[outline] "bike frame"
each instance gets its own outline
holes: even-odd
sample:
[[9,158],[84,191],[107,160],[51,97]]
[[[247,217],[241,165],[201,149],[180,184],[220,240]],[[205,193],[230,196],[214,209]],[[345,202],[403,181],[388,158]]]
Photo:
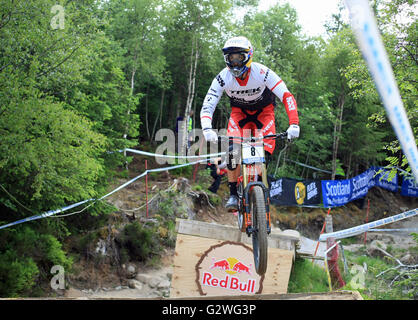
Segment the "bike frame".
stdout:
[[[240,167],[241,173],[238,179],[237,184],[238,186],[242,184],[242,195],[238,194],[239,198],[238,214],[243,215],[243,222],[241,229],[242,232],[246,232],[249,237],[254,231],[252,224],[252,218],[249,198],[252,187],[258,185],[263,189],[266,209],[267,233],[271,234],[271,225],[269,188],[267,177],[267,171],[265,159],[264,139],[274,139],[287,137],[287,133],[284,132],[279,134],[263,136],[264,137],[252,137],[248,138],[238,137],[225,137],[229,140],[237,140],[241,141],[241,169]],[[244,146],[252,146],[258,143],[261,141],[262,156],[259,158],[263,161],[250,163],[244,163]],[[261,175],[262,181],[258,181],[259,172]]]

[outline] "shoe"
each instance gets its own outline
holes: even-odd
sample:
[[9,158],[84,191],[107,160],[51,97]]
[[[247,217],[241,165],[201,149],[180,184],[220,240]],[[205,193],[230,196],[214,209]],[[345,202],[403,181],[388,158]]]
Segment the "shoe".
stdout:
[[237,211],[238,209],[238,197],[234,195],[231,195],[228,200],[225,206],[226,210],[227,208],[229,212],[233,211]]

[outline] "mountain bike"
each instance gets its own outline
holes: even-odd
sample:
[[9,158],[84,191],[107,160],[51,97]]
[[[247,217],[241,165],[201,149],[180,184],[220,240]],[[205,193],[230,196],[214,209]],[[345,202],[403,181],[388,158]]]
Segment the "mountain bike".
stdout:
[[267,173],[266,160],[264,146],[264,139],[283,139],[287,138],[287,132],[276,134],[257,137],[245,137],[219,136],[219,141],[229,141],[229,151],[233,144],[238,142],[240,145],[240,150],[235,152],[235,157],[240,155],[240,159],[233,159],[234,155],[230,150],[227,154],[230,162],[235,160],[235,164],[241,163],[240,174],[237,183],[238,199],[239,197],[237,218],[240,231],[245,233],[252,238],[254,261],[256,272],[260,275],[265,274],[267,267],[267,254],[268,248],[267,235],[271,233],[271,228],[269,186],[267,178]]

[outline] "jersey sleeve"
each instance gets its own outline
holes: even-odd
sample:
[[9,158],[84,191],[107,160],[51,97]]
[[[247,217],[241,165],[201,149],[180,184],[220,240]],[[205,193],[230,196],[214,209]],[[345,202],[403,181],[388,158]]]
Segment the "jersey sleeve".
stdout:
[[267,87],[279,98],[284,105],[287,114],[289,119],[289,125],[294,124],[298,125],[299,121],[297,109],[297,104],[295,99],[293,95],[291,94],[283,80],[274,72],[271,70],[267,70],[267,74],[265,78],[265,82]]
[[225,81],[222,77],[222,72],[217,75],[213,81],[204,99],[202,107],[200,114],[201,125],[202,129],[212,128],[212,117],[218,103],[224,91]]

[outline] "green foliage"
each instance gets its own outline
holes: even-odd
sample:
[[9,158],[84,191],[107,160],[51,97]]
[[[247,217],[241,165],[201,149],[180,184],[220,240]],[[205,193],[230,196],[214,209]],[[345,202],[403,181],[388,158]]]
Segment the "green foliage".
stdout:
[[327,277],[325,271],[321,268],[311,262],[311,260],[301,258],[297,258],[294,263],[293,269],[289,279],[288,290],[289,293],[314,292],[325,292],[329,291],[329,287]]
[[33,259],[29,257],[20,257],[12,250],[8,250],[3,253],[0,253],[0,297],[17,297],[28,292],[34,286],[36,278],[39,273],[39,271]]
[[103,151],[105,140],[103,136],[93,131],[89,121],[63,108],[61,104],[53,103],[49,98],[42,99],[30,97],[9,106],[0,119],[0,133],[3,137],[0,142],[0,177],[6,188],[15,190],[14,195],[26,203],[30,203],[30,207],[44,210],[63,205],[67,201],[71,202],[96,196],[95,188],[97,179],[103,174],[102,161],[96,157]]
[[117,236],[117,241],[121,248],[123,261],[121,262],[127,262],[128,258],[133,260],[146,261],[154,256],[158,255],[160,253],[161,249],[158,239],[156,235],[151,228],[145,227],[138,222],[133,222],[133,223],[126,225],[121,234]]
[[36,232],[28,226],[16,227],[16,232],[4,230],[1,236],[0,259],[0,296],[5,297],[11,296],[30,295],[35,284],[40,281],[45,281],[50,279],[50,270],[53,265],[61,265],[66,271],[70,271],[73,262],[64,251],[60,242],[53,236],[49,234],[41,234]]

